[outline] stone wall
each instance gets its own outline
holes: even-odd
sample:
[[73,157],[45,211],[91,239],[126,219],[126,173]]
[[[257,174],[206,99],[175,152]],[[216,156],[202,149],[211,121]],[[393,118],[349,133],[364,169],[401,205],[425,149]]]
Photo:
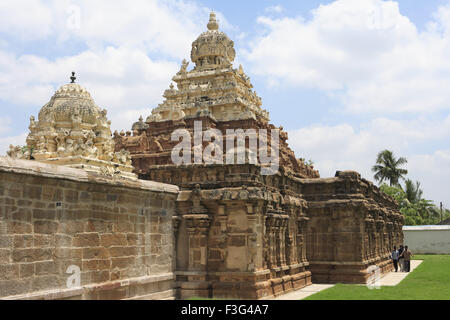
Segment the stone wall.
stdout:
[[[153,182],[102,176],[75,169],[29,161],[0,157],[0,298],[9,299],[169,299],[174,297],[173,252],[173,235],[172,224],[178,187]],[[80,269],[80,286],[68,285],[68,278],[77,274],[67,273],[69,266]]]
[[324,283],[335,283],[339,282],[352,283],[365,283],[370,274],[369,267],[374,265],[380,268],[381,274],[391,271],[393,267],[389,255],[394,245],[398,246],[403,243],[402,227],[404,218],[398,210],[396,202],[391,198],[382,192],[370,182],[361,178],[356,171],[337,172],[336,178],[303,180],[303,187],[304,196],[308,203],[308,215],[310,219],[307,231],[307,255],[313,278],[313,282]]

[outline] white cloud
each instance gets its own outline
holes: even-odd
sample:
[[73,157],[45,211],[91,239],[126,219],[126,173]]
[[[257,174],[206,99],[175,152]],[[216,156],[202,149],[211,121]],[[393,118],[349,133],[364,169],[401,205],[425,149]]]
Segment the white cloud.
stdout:
[[18,0],[12,1],[2,0],[0,3],[0,33],[10,34],[23,40],[31,40],[45,37],[50,35],[52,31],[52,14],[51,10],[43,1],[35,0]]
[[112,122],[111,129],[113,132],[116,130],[120,132],[122,130],[126,131],[130,131],[133,124],[138,121],[139,117],[142,116],[145,122],[146,117],[151,114],[151,108],[136,109],[132,109],[128,108],[120,112],[110,113],[109,112],[108,117]]
[[156,52],[179,59],[186,57],[192,42],[204,28],[206,24],[200,25],[197,21],[207,21],[208,10],[191,1],[175,0],[143,0],[123,1],[94,1],[82,0],[75,2],[68,0],[52,0],[44,2],[37,0],[17,0],[15,1],[1,1],[0,6],[0,32],[24,40],[32,40],[47,39],[53,42],[80,41],[95,49],[111,45],[117,46],[138,47],[148,52]]
[[274,6],[270,6],[265,9],[266,12],[275,13],[280,13],[284,11],[284,8],[280,5],[276,5]]
[[450,207],[450,195],[443,186],[446,180],[450,179],[450,151],[436,151],[429,154],[424,154],[417,150],[417,145],[450,140],[450,116],[444,119],[433,121],[426,119],[404,120],[393,120],[385,118],[375,119],[356,128],[348,124],[344,124],[332,126],[314,125],[289,132],[289,141],[297,156],[313,160],[322,177],[334,176],[335,172],[339,170],[354,170],[359,172],[367,179],[373,181],[373,174],[371,170],[378,152],[385,149],[393,150],[397,157],[405,156],[409,161],[406,167],[409,172],[408,177],[414,180],[419,180],[427,197],[436,201],[446,201]]
[[[32,0],[19,0],[17,1],[1,1],[0,8],[0,33],[25,43],[33,43],[38,40],[41,47],[50,42],[53,47],[57,41],[62,47],[68,42],[75,42],[79,52],[63,57],[46,57],[35,53],[17,54],[7,40],[0,47],[0,101],[8,105],[33,107],[36,111],[48,101],[58,87],[68,82],[71,70],[77,72],[78,82],[89,91],[99,106],[108,109],[114,128],[128,128],[137,118],[131,119],[132,115],[137,117],[142,112],[144,117],[148,115],[151,109],[162,101],[162,94],[169,85],[172,76],[178,71],[182,59],[189,56],[192,41],[206,28],[209,10],[192,1],[178,0],[161,1],[157,0],[112,1],[88,1],[50,0],[46,1]],[[221,22],[221,28],[232,28],[224,16],[218,11],[218,18]],[[79,12],[79,29],[73,27],[76,20]]]
[[450,180],[450,150],[439,150],[431,154],[421,155],[417,155],[410,157],[408,166],[412,174],[412,178],[421,182],[421,188],[423,189],[425,198],[434,200],[435,204],[439,206],[441,201],[446,208],[450,208],[450,198],[448,184]]
[[318,88],[340,99],[347,111],[362,113],[370,112],[381,113],[416,112],[427,113],[442,109],[450,109],[450,61],[448,57],[450,53],[450,7],[441,7],[435,17],[435,27],[420,33],[413,23],[406,17],[402,15],[396,2],[376,0],[339,0],[327,5],[322,5],[314,11],[311,19],[306,21],[301,17],[293,18],[286,17],[277,19],[259,16],[258,22],[265,27],[265,34],[251,43],[249,51],[244,52],[253,72],[266,77],[270,85],[283,85]]
[[171,75],[175,74],[179,67],[177,63],[164,60],[154,61],[143,52],[138,49],[108,47],[102,50],[94,51],[86,51],[76,56],[61,58],[52,61],[33,55],[17,56],[0,51],[0,96],[3,101],[19,105],[43,106],[48,101],[59,86],[69,81],[70,71],[75,70],[78,76],[78,82],[89,91],[98,105],[113,112],[117,112],[122,108],[141,108],[156,104],[161,101],[163,90],[169,86]]

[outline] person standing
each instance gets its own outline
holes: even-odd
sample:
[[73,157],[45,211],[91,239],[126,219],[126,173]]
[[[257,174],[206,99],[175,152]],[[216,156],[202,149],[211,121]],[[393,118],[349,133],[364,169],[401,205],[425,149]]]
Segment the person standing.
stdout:
[[400,272],[404,272],[404,261],[403,252],[404,250],[403,245],[400,245],[398,252],[398,263],[400,268]]
[[408,251],[408,246],[405,246],[405,249],[403,253],[404,261],[404,267],[406,272],[410,272],[410,264],[411,256],[413,256],[412,252],[409,249]]
[[391,254],[391,257],[393,261],[395,272],[399,271],[398,270],[398,262],[399,254],[396,248],[396,246],[394,246],[394,249]]

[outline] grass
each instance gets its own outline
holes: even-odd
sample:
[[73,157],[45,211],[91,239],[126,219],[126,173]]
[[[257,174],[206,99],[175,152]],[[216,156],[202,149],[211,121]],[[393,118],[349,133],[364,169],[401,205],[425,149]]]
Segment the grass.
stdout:
[[450,300],[450,255],[415,255],[414,260],[425,260],[397,286],[391,287],[383,287],[380,289],[370,289],[365,286],[338,284],[336,286],[320,292],[309,297],[304,300]]

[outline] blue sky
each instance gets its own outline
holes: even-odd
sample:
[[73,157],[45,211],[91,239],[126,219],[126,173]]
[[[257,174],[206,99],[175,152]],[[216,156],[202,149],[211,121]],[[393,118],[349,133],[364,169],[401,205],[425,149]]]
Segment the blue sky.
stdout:
[[217,12],[221,27],[234,41],[237,52],[236,67],[242,64],[275,124],[284,126],[290,137],[289,143],[299,157],[313,160],[322,177],[333,176],[336,170],[357,170],[368,180],[373,180],[370,168],[380,150],[388,148],[408,159],[409,178],[420,181],[426,197],[450,207],[450,141],[450,4],[448,0],[419,1],[415,0],[384,1],[379,0],[299,1],[215,1],[197,0],[135,1],[0,0],[0,154],[4,154],[10,144],[24,144],[30,115],[36,115],[58,87],[68,82],[71,70],[77,71],[79,83],[88,89],[98,105],[107,109],[114,129],[128,129],[140,115],[147,116],[162,100],[162,93],[169,85],[184,58],[189,59],[191,42],[206,28],[210,9]]

